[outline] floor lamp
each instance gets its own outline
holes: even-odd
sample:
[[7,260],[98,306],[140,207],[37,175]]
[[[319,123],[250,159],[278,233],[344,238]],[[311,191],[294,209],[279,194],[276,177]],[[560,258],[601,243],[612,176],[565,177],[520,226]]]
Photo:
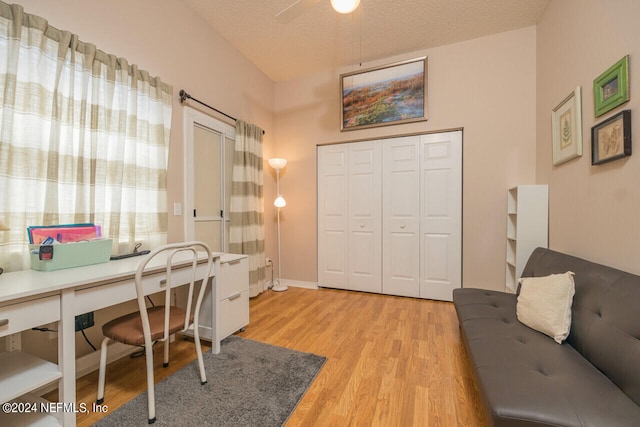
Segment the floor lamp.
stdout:
[[288,160],[281,158],[272,158],[268,160],[269,164],[276,172],[276,180],[277,186],[276,190],[277,196],[274,202],[274,205],[277,209],[277,238],[278,260],[278,275],[277,284],[273,284],[272,291],[286,291],[289,287],[281,282],[281,251],[280,228],[280,209],[286,206],[286,201],[280,193],[279,178],[280,170],[286,166]]

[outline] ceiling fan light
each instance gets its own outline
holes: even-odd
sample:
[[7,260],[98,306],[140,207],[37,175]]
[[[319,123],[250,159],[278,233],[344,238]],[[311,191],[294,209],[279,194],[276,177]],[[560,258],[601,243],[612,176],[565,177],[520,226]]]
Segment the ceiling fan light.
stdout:
[[360,0],[331,0],[331,4],[335,11],[342,14],[347,14],[352,12],[360,5]]

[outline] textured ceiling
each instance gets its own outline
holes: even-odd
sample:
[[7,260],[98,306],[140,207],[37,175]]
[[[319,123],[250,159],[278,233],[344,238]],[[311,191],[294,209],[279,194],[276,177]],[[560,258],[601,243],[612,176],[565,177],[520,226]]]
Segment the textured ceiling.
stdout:
[[332,10],[329,0],[301,0],[310,7],[298,9],[301,13],[285,22],[274,17],[297,0],[181,0],[274,81],[285,81],[322,70],[339,68],[497,33],[533,25],[537,22],[549,0],[362,0],[358,9],[353,14],[341,15]]

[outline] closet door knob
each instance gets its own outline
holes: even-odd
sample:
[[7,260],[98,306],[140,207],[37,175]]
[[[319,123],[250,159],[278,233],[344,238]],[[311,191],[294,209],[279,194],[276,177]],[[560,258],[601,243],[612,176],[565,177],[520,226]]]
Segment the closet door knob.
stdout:
[[360,228],[364,228],[366,226],[364,224],[360,224]]
[[405,224],[403,224],[399,226],[401,227],[399,228],[404,229],[405,228]]

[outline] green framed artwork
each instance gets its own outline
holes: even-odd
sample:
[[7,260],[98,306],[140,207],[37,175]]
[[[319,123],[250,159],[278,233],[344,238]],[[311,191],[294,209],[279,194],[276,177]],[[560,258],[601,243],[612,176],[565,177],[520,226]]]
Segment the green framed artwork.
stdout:
[[629,55],[626,55],[594,80],[594,107],[595,117],[598,117],[618,106],[630,100],[629,88],[628,67]]

